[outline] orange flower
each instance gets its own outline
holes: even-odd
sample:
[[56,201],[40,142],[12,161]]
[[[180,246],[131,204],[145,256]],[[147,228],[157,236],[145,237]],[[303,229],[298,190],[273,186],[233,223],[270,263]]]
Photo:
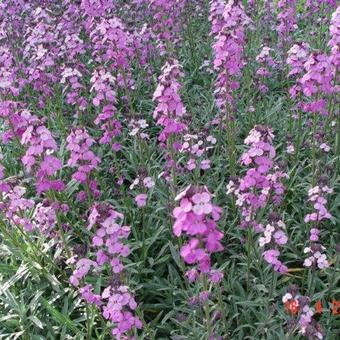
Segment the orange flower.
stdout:
[[315,305],[315,309],[317,314],[321,314],[323,310],[321,300],[318,300]]
[[286,311],[290,313],[292,315],[296,315],[298,313],[299,309],[299,305],[298,301],[293,299],[293,300],[286,301],[284,304]]
[[332,303],[332,314],[335,315],[340,315],[340,301],[333,300]]

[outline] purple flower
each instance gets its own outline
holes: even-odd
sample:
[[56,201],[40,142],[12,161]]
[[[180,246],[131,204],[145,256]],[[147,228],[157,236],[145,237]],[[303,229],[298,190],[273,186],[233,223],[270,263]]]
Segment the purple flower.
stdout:
[[147,196],[147,194],[139,194],[135,197],[135,201],[137,205],[139,208],[144,207],[146,206]]
[[[184,232],[189,237],[189,241],[182,246],[180,252],[181,256],[187,264],[198,265],[198,271],[205,273],[209,273],[210,269],[210,254],[217,252],[222,251],[223,247],[220,241],[223,237],[223,233],[217,230],[217,225],[216,221],[220,220],[221,209],[213,204],[211,201],[212,196],[209,192],[206,187],[200,187],[194,188],[189,186],[175,198],[180,201],[180,205],[173,210],[173,215],[175,219],[173,230],[174,234],[178,237]],[[197,274],[196,269],[187,273],[189,280],[193,280]],[[216,279],[217,273],[214,277]]]

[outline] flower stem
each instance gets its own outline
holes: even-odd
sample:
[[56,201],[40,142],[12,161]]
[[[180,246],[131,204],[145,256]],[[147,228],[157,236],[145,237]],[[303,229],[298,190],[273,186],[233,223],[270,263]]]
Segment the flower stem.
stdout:
[[[204,306],[206,322],[208,338],[212,333],[212,329],[210,311],[209,300],[208,298],[206,302],[205,300]],[[203,275],[203,285],[204,291],[208,291],[208,284],[206,275]]]

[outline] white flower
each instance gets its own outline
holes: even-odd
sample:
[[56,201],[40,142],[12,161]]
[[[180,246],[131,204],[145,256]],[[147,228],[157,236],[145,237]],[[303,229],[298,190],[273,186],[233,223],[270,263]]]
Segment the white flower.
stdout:
[[320,145],[320,149],[325,151],[326,153],[330,151],[330,149],[329,145],[325,144],[327,143],[323,143]]
[[290,300],[292,299],[292,295],[290,293],[286,293],[282,298],[282,302],[285,303]]
[[233,193],[235,189],[234,186],[235,183],[233,181],[229,181],[228,185],[227,186],[227,195]]
[[129,187],[131,191],[135,186],[139,184],[139,178],[136,178],[130,186],[131,187]]
[[143,180],[143,184],[148,188],[150,188],[154,187],[155,183],[151,177],[147,177]]
[[259,240],[259,246],[262,247],[267,243],[265,238],[264,237],[260,237]]
[[289,145],[286,150],[288,154],[293,154],[295,151],[295,149],[293,145]]
[[312,258],[313,260],[313,257],[311,257],[306,259],[305,258],[304,265],[306,267],[311,267],[313,263],[314,262],[310,259]]

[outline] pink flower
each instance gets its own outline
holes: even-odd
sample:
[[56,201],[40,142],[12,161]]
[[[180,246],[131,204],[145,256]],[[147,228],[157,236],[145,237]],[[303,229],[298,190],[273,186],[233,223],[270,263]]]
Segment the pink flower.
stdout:
[[206,214],[206,215],[211,213],[212,211],[212,206],[210,202],[210,195],[206,192],[202,192],[204,193],[199,193],[195,194],[192,198],[193,204],[194,202],[193,210],[195,214],[199,215]]
[[137,205],[139,208],[144,207],[146,206],[147,196],[147,194],[139,194],[135,197],[135,201]]
[[201,169],[204,170],[209,169],[210,167],[210,160],[203,160],[201,163]]
[[210,281],[211,281],[216,284],[217,283],[221,282],[223,278],[223,273],[221,271],[217,270],[211,270],[209,274],[209,277]]
[[120,273],[124,268],[124,267],[118,258],[112,258],[110,262],[110,263],[113,273]]
[[[206,187],[196,188],[189,186],[175,198],[180,201],[180,205],[173,210],[173,215],[175,219],[173,227],[173,232],[177,237],[184,233],[189,237],[188,242],[183,245],[180,251],[181,256],[187,264],[196,264],[200,272],[205,273],[209,273],[211,263],[210,254],[224,249],[220,241],[223,237],[223,233],[217,230],[217,222],[221,214],[221,209],[211,203],[211,195]],[[187,275],[190,281],[196,277],[196,271],[189,271]]]
[[185,276],[189,279],[187,280],[191,283],[194,282],[198,279],[199,275],[198,271],[194,268],[191,269],[185,273]]
[[280,230],[276,232],[275,231],[274,236],[275,242],[279,245],[283,245],[287,243],[288,239],[287,235],[282,231]]
[[159,79],[159,83],[154,93],[153,98],[158,104],[154,111],[153,115],[154,119],[158,118],[157,125],[163,126],[163,130],[159,137],[160,142],[165,142],[170,135],[179,134],[186,130],[187,128],[185,124],[180,122],[180,119],[186,111],[179,94],[181,86],[177,79],[183,77],[182,68],[178,61],[175,59],[169,59],[162,68],[162,73]]

